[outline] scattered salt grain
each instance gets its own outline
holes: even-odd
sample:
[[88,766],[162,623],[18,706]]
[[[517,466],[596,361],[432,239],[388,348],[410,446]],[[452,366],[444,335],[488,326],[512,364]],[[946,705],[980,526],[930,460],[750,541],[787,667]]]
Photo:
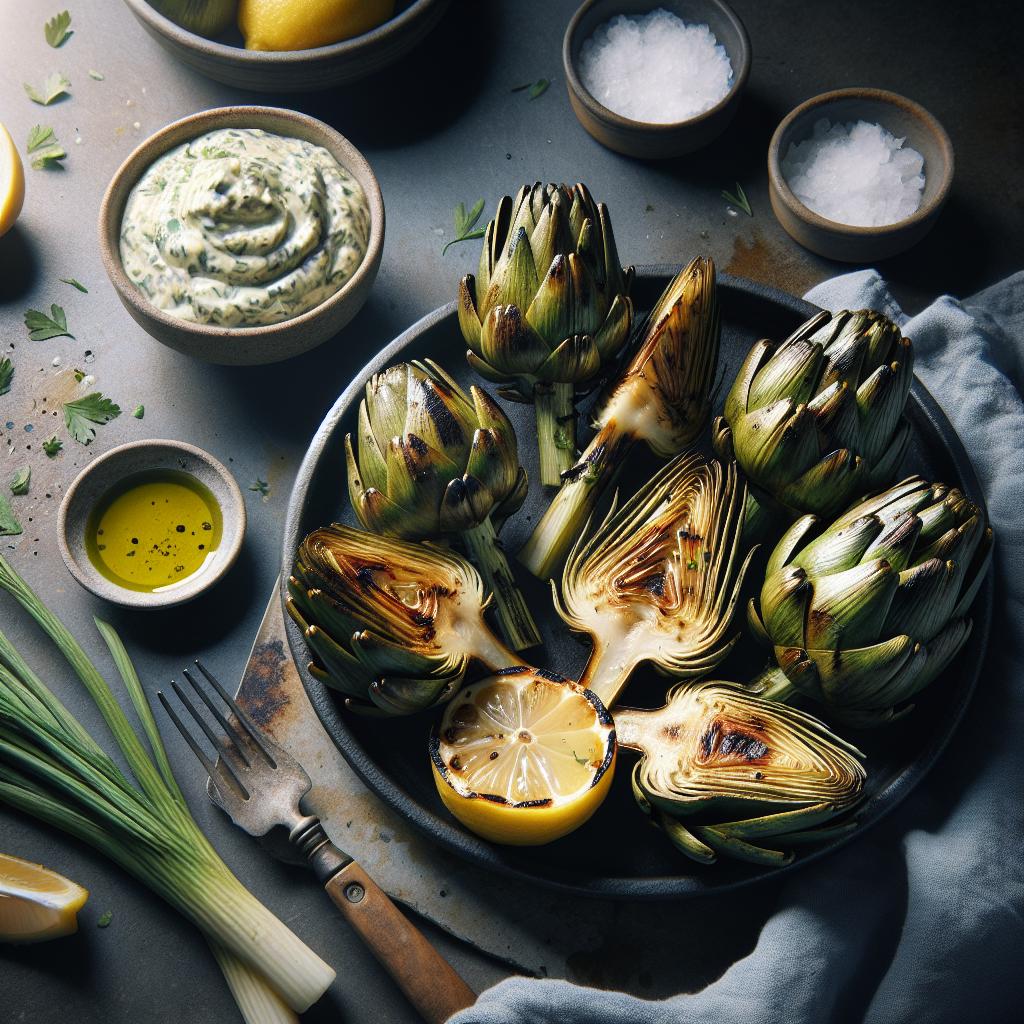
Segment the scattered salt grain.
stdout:
[[925,182],[922,155],[879,125],[865,122],[831,124],[827,118],[815,122],[811,138],[790,146],[782,161],[782,173],[792,191],[808,208],[826,218],[846,225],[874,227],[892,224],[911,216],[919,207]]
[[688,24],[674,14],[660,8],[645,15],[632,17],[621,15],[598,27],[582,46],[580,56],[580,76],[584,86],[599,103],[622,116],[649,123],[671,123],[690,119],[712,108],[726,96],[732,84],[733,70],[729,57],[707,25]]

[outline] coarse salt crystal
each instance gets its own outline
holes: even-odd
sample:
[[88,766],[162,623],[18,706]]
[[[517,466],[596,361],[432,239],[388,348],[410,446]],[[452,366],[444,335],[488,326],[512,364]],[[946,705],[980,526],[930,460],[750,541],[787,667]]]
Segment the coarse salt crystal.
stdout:
[[712,108],[727,95],[732,85],[733,71],[728,54],[707,25],[688,24],[669,11],[659,8],[646,15],[632,17],[621,14],[599,27],[581,46],[579,71],[583,86],[604,106],[616,113],[637,121],[662,124],[688,120]]
[[815,123],[811,138],[790,145],[781,165],[783,177],[798,199],[814,212],[828,219],[852,226],[878,227],[893,224],[910,216],[919,208],[925,183],[922,155],[879,125],[863,121],[832,124],[823,117]]

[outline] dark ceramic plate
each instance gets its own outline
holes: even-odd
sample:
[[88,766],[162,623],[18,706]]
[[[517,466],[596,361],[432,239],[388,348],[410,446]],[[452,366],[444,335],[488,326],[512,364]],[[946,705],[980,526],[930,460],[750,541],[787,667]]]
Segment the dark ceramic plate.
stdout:
[[[679,898],[728,889],[791,871],[854,839],[896,806],[928,771],[958,725],[975,685],[987,643],[992,593],[991,576],[975,602],[973,635],[953,665],[921,698],[914,713],[886,731],[859,734],[843,731],[868,754],[867,799],[859,811],[860,830],[803,855],[787,868],[768,868],[723,861],[713,866],[696,865],[675,851],[661,834],[648,826],[632,799],[629,783],[632,754],[624,750],[609,797],[593,819],[571,835],[542,848],[508,848],[489,844],[463,829],[445,810],[434,788],[426,747],[432,713],[394,720],[371,719],[344,712],[331,691],[305,671],[308,657],[300,632],[289,619],[289,640],[311,701],[328,733],[359,776],[379,797],[443,847],[478,864],[531,881],[591,895],[616,898]],[[365,382],[372,373],[403,359],[430,357],[439,361],[464,384],[472,382],[453,304],[434,311],[397,338],[355,377],[318,429],[299,472],[288,510],[282,561],[287,577],[300,539],[312,529],[332,521],[355,522],[346,497],[343,440],[353,430]],[[722,328],[720,371],[728,383],[751,344],[760,337],[782,338],[817,309],[774,289],[723,274],[719,281]],[[976,501],[982,500],[976,476],[953,428],[924,387],[915,380],[907,412],[915,432],[905,470],[959,485]],[[587,655],[551,608],[548,588],[522,571],[519,580],[547,642],[535,655],[540,664],[572,676],[580,671]],[[534,485],[522,510],[507,523],[502,535],[508,551],[516,551],[542,512],[549,497]],[[763,652],[746,635],[715,676],[743,681],[765,662]],[[628,687],[626,701],[633,706],[661,706],[667,680],[641,668]],[[536,467],[532,408],[505,404],[520,439],[520,457],[533,479]],[[633,297],[641,310],[651,306],[675,268],[651,267],[640,270]],[[650,475],[657,462],[646,452],[634,459],[620,486],[627,492]]]

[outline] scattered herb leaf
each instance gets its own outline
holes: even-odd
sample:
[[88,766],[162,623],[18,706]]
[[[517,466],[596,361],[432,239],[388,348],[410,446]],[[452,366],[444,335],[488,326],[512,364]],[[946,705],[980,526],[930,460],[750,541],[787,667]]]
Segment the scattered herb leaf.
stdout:
[[110,925],[113,916],[112,911],[108,910],[101,915],[97,921],[97,927],[101,928],[105,928]]
[[84,445],[89,445],[95,438],[96,434],[95,425],[102,425],[119,416],[121,412],[120,407],[97,391],[82,398],[63,405],[65,423],[72,437]]
[[144,416],[145,410],[143,404],[137,405],[132,414],[134,418],[141,420]]
[[33,86],[27,83],[23,83],[23,87],[31,100],[41,105],[48,105],[61,96],[67,93],[71,86],[70,80],[61,72],[53,72],[44,81],[41,91],[37,91]]
[[68,332],[65,311],[56,304],[51,304],[50,317],[40,311],[32,309],[27,310],[24,315],[24,322],[29,331],[29,339],[39,341],[46,340],[56,337],[64,337],[75,338]]
[[60,47],[73,34],[69,29],[71,18],[70,13],[66,10],[56,15],[45,24],[44,33],[47,43],[54,48]]
[[93,69],[88,69],[88,76],[92,79],[98,81],[105,81],[105,76],[99,72]]
[[443,247],[442,256],[446,253],[449,247],[459,242],[483,237],[485,228],[474,228],[484,210],[484,200],[480,198],[467,213],[464,203],[458,203],[454,210],[454,223],[456,237],[451,240]]
[[11,536],[20,535],[23,531],[22,526],[14,514],[7,499],[4,495],[0,494],[0,536]]
[[59,280],[75,288],[82,293],[88,294],[88,289],[75,278],[63,278]]
[[0,362],[0,396],[9,392],[14,372],[14,368],[13,364],[9,358],[4,357]]
[[270,494],[270,488],[268,483],[260,478],[257,478],[253,484],[249,488],[250,491],[258,492],[262,497],[267,498]]
[[651,204],[647,203],[645,207],[645,212],[650,212],[654,211],[655,207]]
[[743,188],[737,181],[734,186],[736,190],[735,194],[731,193],[727,190],[722,190],[721,195],[727,202],[750,217],[753,216],[752,210]]
[[31,165],[35,169],[41,169],[55,165],[57,161],[64,159],[67,154],[54,135],[53,129],[47,126],[36,125],[29,132],[26,150],[32,157]]
[[587,758],[578,756],[575,750],[572,750],[572,755],[575,761],[579,764],[584,766],[588,764],[589,762]]
[[26,466],[17,470],[11,480],[10,487],[12,495],[26,495],[29,491],[31,475],[31,467]]
[[81,383],[84,379],[86,375],[85,371],[84,371],[76,367],[73,371],[74,378],[77,383]]
[[535,99],[544,93],[550,85],[550,81],[545,78],[541,78],[536,81],[531,83],[527,83],[513,87],[510,91],[514,93],[520,92],[528,90],[528,96],[529,100]]
[[54,458],[63,449],[63,443],[55,435],[43,442],[42,447],[45,454],[50,458]]

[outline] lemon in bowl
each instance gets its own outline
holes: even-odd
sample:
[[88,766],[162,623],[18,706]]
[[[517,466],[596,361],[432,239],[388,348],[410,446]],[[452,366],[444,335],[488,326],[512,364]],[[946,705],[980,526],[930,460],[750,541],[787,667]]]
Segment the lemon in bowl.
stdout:
[[4,235],[13,225],[20,214],[24,201],[25,183],[23,167],[21,160],[12,138],[4,125],[0,123],[0,236]]
[[443,718],[431,737],[430,751],[435,783],[446,808],[468,829],[487,840],[508,845],[541,845],[562,837],[586,822],[608,795],[616,761],[615,723],[601,701],[590,691],[554,673],[522,667],[508,669],[466,687],[447,705]]
[[248,50],[289,51],[309,49],[329,45],[358,36],[379,26],[392,17],[396,0],[240,0],[238,11],[238,24]]

